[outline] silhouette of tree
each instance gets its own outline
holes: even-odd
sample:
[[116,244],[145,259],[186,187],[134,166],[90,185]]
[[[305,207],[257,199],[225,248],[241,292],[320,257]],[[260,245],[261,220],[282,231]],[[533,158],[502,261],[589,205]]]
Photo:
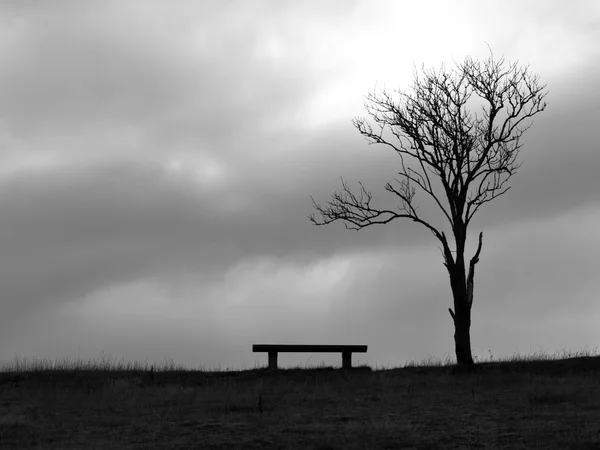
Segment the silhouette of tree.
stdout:
[[[473,298],[474,271],[482,249],[483,233],[479,234],[478,247],[465,270],[465,249],[468,225],[482,205],[507,192],[510,188],[506,183],[523,163],[517,161],[523,135],[532,123],[532,117],[546,108],[546,85],[540,85],[539,77],[530,73],[529,67],[494,59],[492,52],[483,62],[469,57],[451,69],[442,68],[438,71],[423,68],[420,74],[415,71],[415,81],[408,91],[395,91],[395,96],[386,91],[369,93],[365,104],[371,123],[366,118],[355,118],[352,123],[370,144],[385,144],[399,155],[399,177],[385,184],[385,189],[400,198],[396,209],[380,209],[371,205],[372,195],[359,181],[360,193],[354,194],[342,177],[342,191],[334,193],[326,206],[318,205],[312,197],[313,206],[320,215],[318,220],[313,213],[308,217],[315,225],[324,225],[340,220],[350,229],[361,229],[371,225],[388,223],[397,218],[407,218],[428,228],[442,244],[443,262],[449,273],[454,309],[449,308],[455,330],[454,338],[457,364],[473,364],[470,337],[471,313]],[[421,216],[415,203],[417,189],[432,198],[450,223],[455,248],[452,250],[446,234]]]

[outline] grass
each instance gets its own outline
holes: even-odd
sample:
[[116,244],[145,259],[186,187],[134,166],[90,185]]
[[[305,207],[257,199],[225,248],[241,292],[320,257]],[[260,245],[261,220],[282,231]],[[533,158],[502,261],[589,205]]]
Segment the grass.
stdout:
[[20,358],[0,368],[0,448],[23,449],[260,449],[264,448],[349,449],[437,449],[441,448],[560,449],[600,449],[600,357],[588,352],[573,354],[566,353],[559,355],[536,354],[496,361],[492,359],[478,364],[473,371],[460,370],[448,360],[440,361],[433,358],[401,368],[378,368],[360,367],[347,371],[327,367],[287,369],[272,373],[260,368],[239,371],[193,370],[167,363],[159,367],[136,363],[117,363],[108,358],[98,361],[28,361]]

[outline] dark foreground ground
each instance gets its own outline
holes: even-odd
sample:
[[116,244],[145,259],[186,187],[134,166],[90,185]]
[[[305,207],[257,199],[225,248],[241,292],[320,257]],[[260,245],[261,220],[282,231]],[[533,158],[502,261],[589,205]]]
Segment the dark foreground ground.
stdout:
[[600,357],[585,357],[554,361],[538,361],[483,364],[477,373],[463,373],[450,367],[416,367],[373,371],[361,368],[346,372],[339,369],[289,369],[272,375],[261,369],[237,372],[194,372],[174,369],[152,373],[148,370],[82,369],[7,371],[0,373],[0,448],[23,449],[239,449],[287,448],[324,449],[450,449],[454,448],[553,449],[600,449]]

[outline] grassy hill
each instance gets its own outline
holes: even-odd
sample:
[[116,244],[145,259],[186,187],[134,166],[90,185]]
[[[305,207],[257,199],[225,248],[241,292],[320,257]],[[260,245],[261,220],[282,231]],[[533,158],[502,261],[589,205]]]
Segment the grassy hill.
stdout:
[[253,449],[276,448],[339,449],[418,449],[487,448],[600,449],[600,356],[576,356],[567,358],[533,357],[482,363],[472,370],[430,361],[401,368],[373,370],[367,366],[346,371],[327,367],[286,369],[271,373],[264,369],[238,371],[190,370],[172,364],[159,367],[137,364],[114,364],[109,361],[81,363],[15,362],[0,370],[0,448],[23,449],[171,449]]

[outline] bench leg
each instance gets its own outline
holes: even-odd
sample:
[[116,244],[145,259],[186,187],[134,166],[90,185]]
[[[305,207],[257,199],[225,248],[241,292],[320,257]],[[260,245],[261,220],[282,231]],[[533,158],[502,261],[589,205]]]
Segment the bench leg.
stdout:
[[277,370],[277,363],[278,353],[276,352],[269,352],[268,355],[268,366],[270,370]]
[[342,368],[345,369],[350,369],[352,365],[351,358],[352,353],[350,352],[343,352],[342,355]]

